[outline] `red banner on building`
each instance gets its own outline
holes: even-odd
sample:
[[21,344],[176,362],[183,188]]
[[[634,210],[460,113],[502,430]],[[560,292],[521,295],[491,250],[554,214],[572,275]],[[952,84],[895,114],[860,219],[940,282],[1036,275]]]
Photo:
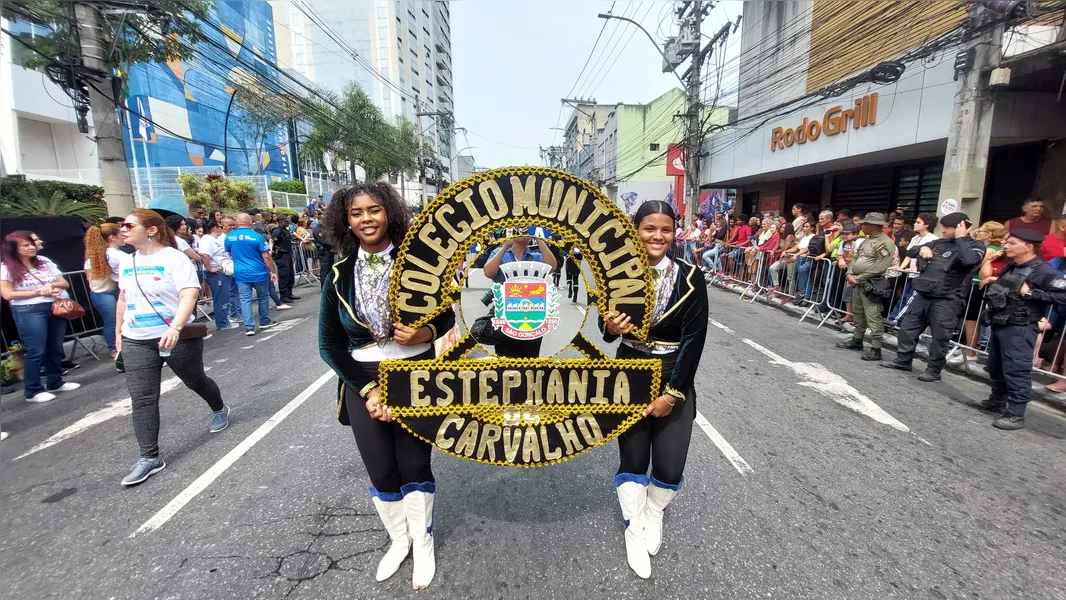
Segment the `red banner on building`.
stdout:
[[686,171],[685,167],[686,157],[686,152],[681,144],[668,144],[666,171],[666,175],[677,176],[684,175]]

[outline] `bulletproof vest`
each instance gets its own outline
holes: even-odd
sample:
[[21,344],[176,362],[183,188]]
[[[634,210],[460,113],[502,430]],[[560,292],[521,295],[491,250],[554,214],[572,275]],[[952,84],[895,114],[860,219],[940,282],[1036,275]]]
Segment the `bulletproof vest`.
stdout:
[[[912,282],[912,287],[917,291],[928,297],[939,298],[947,298],[961,295],[963,283],[970,277],[972,271],[952,271],[951,266],[956,260],[955,242],[939,240],[928,245],[935,255],[929,260],[919,259],[920,274]],[[943,247],[948,245],[950,249]]]
[[986,289],[984,298],[986,324],[1001,325],[1031,325],[1039,322],[1046,312],[1046,303],[1030,299],[1023,298],[1020,293],[1020,288],[1033,270],[1032,265],[1013,269],[1002,275]]

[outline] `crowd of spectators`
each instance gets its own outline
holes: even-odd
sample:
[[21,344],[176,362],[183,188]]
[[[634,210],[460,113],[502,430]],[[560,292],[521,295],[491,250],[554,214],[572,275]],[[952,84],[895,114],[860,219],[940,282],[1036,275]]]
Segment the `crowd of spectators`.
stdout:
[[[807,308],[827,319],[835,318],[839,324],[852,322],[853,287],[845,284],[846,273],[858,247],[867,236],[858,229],[864,215],[857,215],[846,209],[811,212],[801,204],[790,209],[791,220],[784,215],[719,215],[699,219],[687,228],[679,227],[674,255],[693,262],[709,275],[758,289],[781,302]],[[1043,200],[1034,197],[1024,203],[1021,215],[1004,223],[989,220],[969,229],[966,236],[985,244],[984,258],[964,288],[958,322],[953,327],[953,340],[958,342],[945,359],[952,365],[975,359],[988,346],[989,328],[980,322],[985,288],[994,281],[1007,262],[1001,246],[1009,231],[1027,229],[1044,233],[1044,242],[1039,245],[1041,259],[1066,274],[1066,215],[1048,218]],[[918,273],[918,259],[907,257],[908,252],[937,240],[938,217],[932,213],[910,214],[901,207],[888,214],[882,230],[897,246],[897,255],[886,274],[892,284],[892,295],[882,306],[887,327],[898,327],[916,294],[911,284]],[[1066,350],[1061,343],[1066,322],[1066,306],[1054,306],[1048,318],[1040,323],[1041,333],[1033,358],[1034,366],[1066,377]],[[1048,386],[1049,391],[1066,394],[1066,378]]]

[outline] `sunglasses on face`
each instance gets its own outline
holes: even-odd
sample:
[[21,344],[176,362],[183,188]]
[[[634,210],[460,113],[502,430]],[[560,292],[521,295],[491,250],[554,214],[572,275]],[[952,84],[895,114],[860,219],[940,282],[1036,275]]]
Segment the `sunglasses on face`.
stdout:
[[131,230],[137,227],[139,225],[135,223],[126,222],[122,222],[124,223],[119,224],[120,229],[123,230]]

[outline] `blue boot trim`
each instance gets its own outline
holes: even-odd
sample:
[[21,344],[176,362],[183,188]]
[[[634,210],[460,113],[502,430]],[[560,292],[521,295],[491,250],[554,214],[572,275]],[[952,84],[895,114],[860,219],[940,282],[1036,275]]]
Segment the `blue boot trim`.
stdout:
[[682,478],[680,482],[676,484],[668,484],[655,479],[653,475],[650,479],[650,483],[656,487],[669,490],[678,491],[684,483],[684,478]]
[[402,485],[400,489],[403,497],[413,492],[418,491],[431,494],[435,492],[435,482],[429,481],[430,482],[410,483]]
[[617,473],[614,478],[614,485],[617,487],[626,482],[634,482],[644,486],[648,486],[650,482],[650,478],[646,475],[641,475],[629,473]]
[[372,486],[368,488],[371,498],[377,498],[385,502],[397,502],[403,500],[403,494],[399,492],[381,492]]

